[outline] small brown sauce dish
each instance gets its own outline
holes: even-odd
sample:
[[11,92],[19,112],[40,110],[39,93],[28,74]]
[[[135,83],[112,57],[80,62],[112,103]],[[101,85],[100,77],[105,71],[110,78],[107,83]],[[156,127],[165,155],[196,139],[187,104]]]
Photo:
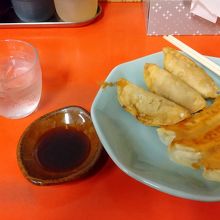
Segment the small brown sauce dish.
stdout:
[[45,115],[34,121],[31,125],[27,127],[20,139],[17,150],[17,158],[20,169],[21,168],[22,172],[27,179],[33,183],[39,185],[48,185],[61,183],[81,178],[87,174],[92,168],[100,157],[102,150],[102,146],[96,133],[89,113],[83,108],[76,106],[69,106],[52,112]]

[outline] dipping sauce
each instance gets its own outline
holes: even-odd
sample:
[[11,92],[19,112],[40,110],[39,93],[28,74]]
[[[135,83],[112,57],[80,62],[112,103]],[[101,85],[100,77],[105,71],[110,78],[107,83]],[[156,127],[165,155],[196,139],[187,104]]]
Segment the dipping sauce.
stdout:
[[37,142],[36,152],[36,156],[38,161],[43,168],[49,170],[49,171],[60,172],[68,171],[78,167],[86,160],[89,154],[90,150],[90,141],[88,137],[83,132],[76,129],[72,127],[67,127],[63,126],[63,127],[54,128],[48,131],[41,136]]

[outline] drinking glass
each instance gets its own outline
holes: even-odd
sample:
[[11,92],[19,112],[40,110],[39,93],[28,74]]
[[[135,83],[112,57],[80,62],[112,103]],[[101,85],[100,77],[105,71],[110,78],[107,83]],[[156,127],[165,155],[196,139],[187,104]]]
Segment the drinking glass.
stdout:
[[9,118],[22,118],[32,113],[37,107],[39,103],[41,97],[42,85],[42,74],[37,51],[32,45],[26,42],[18,40],[0,40],[0,105],[0,115]]

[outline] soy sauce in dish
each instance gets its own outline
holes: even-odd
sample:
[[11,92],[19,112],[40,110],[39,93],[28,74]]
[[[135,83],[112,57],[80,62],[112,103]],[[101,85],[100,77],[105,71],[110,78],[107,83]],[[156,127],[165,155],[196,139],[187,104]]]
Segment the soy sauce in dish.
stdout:
[[56,172],[62,172],[71,170],[76,168],[82,164],[87,158],[89,154],[90,150],[90,141],[88,137],[81,131],[76,130],[75,128],[69,127],[63,127],[54,128],[48,131],[40,137],[37,143],[36,154],[37,159],[41,166],[45,169]]

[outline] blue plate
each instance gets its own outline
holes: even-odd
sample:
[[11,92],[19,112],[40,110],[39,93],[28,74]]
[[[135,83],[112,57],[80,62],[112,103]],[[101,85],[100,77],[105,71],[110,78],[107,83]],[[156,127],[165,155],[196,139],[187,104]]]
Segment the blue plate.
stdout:
[[[94,125],[98,135],[104,147],[109,155],[119,168],[131,177],[145,184],[163,192],[180,197],[196,200],[205,201],[216,201],[220,200],[220,183],[212,182],[203,179],[201,170],[194,170],[190,168],[184,167],[173,162],[169,158],[166,146],[160,142],[156,132],[156,128],[143,125],[127,112],[122,109],[117,100],[116,86],[108,87],[100,89],[92,105],[91,114]],[[143,77],[143,68],[145,63],[154,63],[163,66],[163,54],[160,52],[122,64],[114,68],[106,79],[106,82],[114,82],[123,77],[140,86],[146,88]],[[206,69],[207,73],[215,80],[218,85],[220,84],[220,78]],[[220,58],[208,57],[219,65],[220,63]]]

